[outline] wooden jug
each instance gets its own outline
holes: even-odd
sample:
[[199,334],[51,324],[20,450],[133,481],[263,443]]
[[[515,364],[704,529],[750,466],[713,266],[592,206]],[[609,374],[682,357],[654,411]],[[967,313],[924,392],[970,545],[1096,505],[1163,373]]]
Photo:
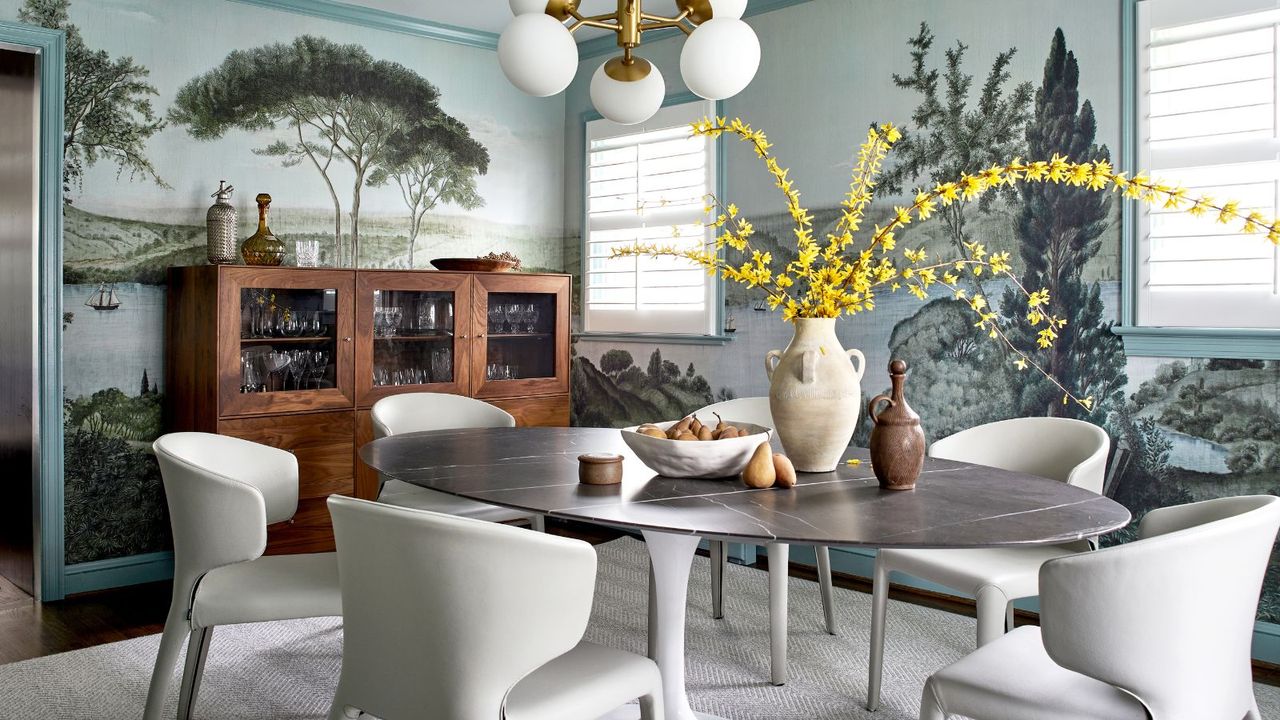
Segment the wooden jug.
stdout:
[[[874,472],[882,488],[890,490],[913,490],[922,468],[926,447],[919,416],[907,403],[903,392],[907,369],[906,361],[892,360],[889,366],[892,388],[890,395],[879,395],[868,402],[868,414],[874,423],[870,438],[870,454]],[[882,412],[877,413],[876,409],[882,402],[888,404]]]

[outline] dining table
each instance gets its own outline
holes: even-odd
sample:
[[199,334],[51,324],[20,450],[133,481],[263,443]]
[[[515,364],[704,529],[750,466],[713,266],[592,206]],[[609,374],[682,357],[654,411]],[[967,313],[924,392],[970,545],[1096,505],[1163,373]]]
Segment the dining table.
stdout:
[[[462,497],[561,519],[641,532],[651,561],[648,650],[662,674],[666,716],[674,720],[710,719],[691,710],[685,686],[685,610],[692,561],[701,539],[765,545],[771,566],[787,567],[789,544],[874,548],[975,548],[1060,544],[1094,537],[1124,527],[1132,517],[1127,509],[1109,498],[1060,481],[974,464],[927,457],[914,490],[894,491],[879,488],[866,449],[851,447],[834,472],[800,473],[794,488],[751,489],[735,478],[701,479],[663,477],[647,467],[625,444],[618,429],[574,427],[519,427],[446,430],[396,435],[375,440],[359,448],[360,459],[383,476]],[[579,482],[579,454],[615,453],[623,456],[623,480],[617,485],[592,485]],[[786,654],[786,573],[770,573],[771,641],[775,658]]]

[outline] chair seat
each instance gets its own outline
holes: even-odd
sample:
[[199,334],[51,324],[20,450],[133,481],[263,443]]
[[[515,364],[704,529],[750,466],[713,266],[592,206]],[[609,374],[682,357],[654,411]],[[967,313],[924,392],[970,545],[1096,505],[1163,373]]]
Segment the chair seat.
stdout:
[[571,650],[530,673],[511,689],[505,701],[503,717],[507,720],[593,720],[638,697],[649,693],[660,684],[659,670],[652,660],[636,654],[605,647],[584,641]]
[[429,511],[492,522],[532,521],[534,514],[468,499],[396,480],[386,480],[378,498],[379,502],[395,506]]
[[212,627],[218,625],[342,615],[342,608],[336,554],[332,553],[265,556],[254,560],[218,568],[206,573],[197,584],[191,616],[192,628]]
[[924,690],[926,702],[931,694],[939,706],[950,714],[961,715],[979,720],[1146,720],[1148,716],[1144,707],[1136,698],[1113,686],[1066,669],[1053,662],[1044,649],[1039,627],[1021,627],[990,643],[936,673],[927,682]]
[[999,587],[1010,600],[1038,595],[1038,575],[1040,567],[1045,561],[1079,552],[1075,546],[1054,546],[1000,548],[907,550],[903,549],[881,549],[881,559],[891,571],[899,571],[956,589],[974,594],[978,588],[989,585]]

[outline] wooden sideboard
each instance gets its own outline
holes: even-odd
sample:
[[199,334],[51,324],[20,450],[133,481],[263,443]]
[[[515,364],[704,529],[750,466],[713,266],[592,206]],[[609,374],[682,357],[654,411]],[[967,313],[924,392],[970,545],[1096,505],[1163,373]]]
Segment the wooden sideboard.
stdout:
[[510,412],[521,426],[567,426],[569,422],[569,275],[225,266],[194,266],[169,268],[166,328],[166,431],[214,431],[293,451],[300,463],[299,510],[293,521],[269,527],[268,553],[311,552],[334,548],[325,499],[333,493],[372,498],[377,494],[378,476],[356,458],[356,449],[373,438],[369,408],[380,398],[404,392],[445,392],[481,398]]

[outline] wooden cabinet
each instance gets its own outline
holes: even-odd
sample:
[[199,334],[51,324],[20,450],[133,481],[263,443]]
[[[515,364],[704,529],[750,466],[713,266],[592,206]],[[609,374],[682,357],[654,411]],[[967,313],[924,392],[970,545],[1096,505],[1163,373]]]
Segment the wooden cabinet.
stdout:
[[334,547],[324,498],[335,493],[373,498],[378,490],[378,477],[355,456],[359,447],[373,438],[369,409],[378,399],[402,392],[445,392],[483,398],[510,412],[521,426],[569,424],[569,276],[562,275],[504,274],[224,266],[170,267],[166,329],[166,431],[193,430],[231,435],[289,450],[299,458],[300,510],[293,522],[270,527],[268,552],[313,552]]

